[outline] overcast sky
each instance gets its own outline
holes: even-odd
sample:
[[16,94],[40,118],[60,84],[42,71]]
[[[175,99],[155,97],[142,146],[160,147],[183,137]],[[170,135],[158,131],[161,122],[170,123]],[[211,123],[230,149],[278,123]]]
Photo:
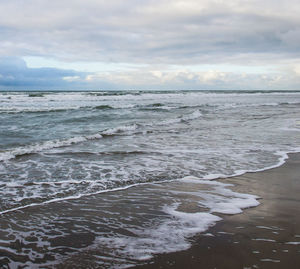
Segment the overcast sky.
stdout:
[[59,89],[176,89],[232,89],[251,90],[255,89],[278,90],[300,90],[300,0],[266,0],[262,1],[250,0],[131,0],[54,0],[50,1],[38,0],[0,0],[0,89]]

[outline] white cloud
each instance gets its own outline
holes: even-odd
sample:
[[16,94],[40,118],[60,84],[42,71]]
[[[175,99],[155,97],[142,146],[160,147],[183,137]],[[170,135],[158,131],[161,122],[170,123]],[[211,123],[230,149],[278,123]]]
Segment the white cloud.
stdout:
[[296,75],[300,77],[300,63],[293,66],[293,71],[295,74]]
[[[12,0],[8,1],[0,1],[0,56],[36,57],[52,59],[56,63],[61,62],[65,66],[70,66],[76,62],[86,66],[101,63],[101,69],[108,72],[89,74],[85,81],[93,82],[102,80],[134,85],[143,85],[147,83],[156,86],[169,84],[204,85],[225,84],[240,79],[242,84],[248,76],[241,75],[245,71],[233,73],[218,69],[218,65],[242,66],[244,71],[249,66],[271,66],[274,70],[266,75],[274,80],[274,76],[282,75],[281,79],[276,79],[273,85],[283,83],[283,77],[289,77],[296,86],[298,69],[290,66],[298,66],[300,62],[300,15],[300,0],[268,0],[264,1],[252,0],[144,0],[112,0],[108,1],[98,0],[75,0],[71,2],[66,0],[55,0],[51,1],[31,0],[23,1]],[[191,72],[192,66],[200,66],[206,64],[216,66],[216,68]],[[133,65],[130,72],[116,66],[125,66],[128,64]],[[147,71],[133,68],[139,66],[147,66]],[[75,82],[76,78],[67,77],[62,80]],[[179,67],[171,72],[171,66]],[[88,67],[76,69],[87,71]],[[108,62],[107,71],[103,66]]]
[[286,74],[285,76],[277,73],[271,74],[252,74],[223,72],[216,70],[212,70],[205,72],[195,72],[186,69],[182,70],[170,71],[150,70],[136,70],[136,71],[97,73],[91,75],[87,75],[85,79],[90,85],[95,85],[105,83],[108,85],[112,85],[112,88],[122,89],[126,88],[143,89],[225,89],[236,90],[241,89],[248,90],[265,89],[272,90],[296,89],[296,88],[300,81],[291,75]]
[[226,78],[226,74],[225,73],[212,70],[207,72],[206,72],[202,74],[201,73],[200,81],[207,82],[207,83],[212,82],[219,80],[224,80]]
[[62,78],[64,80],[70,82],[80,81],[81,79],[81,77],[79,76],[66,76]]

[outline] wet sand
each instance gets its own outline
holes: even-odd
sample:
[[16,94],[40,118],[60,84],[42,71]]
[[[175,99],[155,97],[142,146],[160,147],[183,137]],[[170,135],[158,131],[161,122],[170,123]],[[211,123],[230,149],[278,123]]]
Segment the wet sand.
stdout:
[[262,198],[260,200],[261,205],[257,207],[248,209],[241,214],[229,216],[218,214],[224,219],[206,232],[195,237],[191,238],[192,246],[190,249],[173,253],[156,255],[148,264],[141,266],[136,266],[135,268],[147,269],[158,268],[200,268],[207,269],[219,268],[223,269],[254,268],[272,269],[281,268],[297,269],[300,268],[300,154],[290,154],[286,163],[280,167],[261,172],[253,173],[247,173],[241,176],[220,180],[225,183],[231,183],[235,185],[232,189],[239,192],[246,193],[255,194]]
[[[203,181],[191,182],[185,179],[157,184],[149,183],[117,191],[108,192],[26,208],[2,215],[0,223],[0,268],[110,268],[126,268],[130,266],[143,269],[162,268],[244,269],[251,268],[299,268],[300,260],[300,154],[291,154],[286,163],[280,167],[262,172],[250,173],[240,176],[219,180],[223,183],[233,183],[234,187],[225,187],[217,181],[212,181],[208,184]],[[225,203],[238,196],[227,188],[245,194],[254,194],[259,196],[261,205],[244,210],[242,214],[234,215],[213,214],[223,218],[216,225],[200,234],[206,213],[212,198],[204,198],[208,192],[214,199],[224,198]],[[178,204],[179,218],[163,208],[173,209],[174,204]],[[196,218],[188,222],[189,213],[197,213]],[[237,204],[249,203],[249,199],[239,200]],[[169,254],[156,254],[169,250]],[[183,251],[170,252],[183,249],[188,249]],[[215,185],[222,185],[219,190]],[[197,236],[190,237],[198,232]],[[200,206],[201,201],[205,206]]]

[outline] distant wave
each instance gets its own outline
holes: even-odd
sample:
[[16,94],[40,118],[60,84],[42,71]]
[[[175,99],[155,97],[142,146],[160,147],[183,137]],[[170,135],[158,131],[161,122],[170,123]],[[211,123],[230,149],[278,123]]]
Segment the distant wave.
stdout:
[[126,132],[127,131],[131,132],[137,129],[138,127],[138,125],[136,124],[131,124],[133,125],[128,125],[116,127],[114,128],[110,128],[102,132],[101,131],[101,135],[108,136],[114,135]]
[[[35,113],[45,113],[60,112],[64,112],[81,109],[94,110],[104,110],[119,109],[118,107],[114,107],[109,105],[97,105],[95,106],[81,106],[65,108],[61,107],[50,107],[46,108],[42,107],[36,108],[27,108],[29,107],[23,108],[23,109],[19,107],[5,108],[6,107],[0,108],[0,113],[14,114],[19,113],[30,113],[28,114]],[[123,108],[127,108],[129,107],[125,107]]]
[[98,105],[100,106],[95,106],[94,109],[103,110],[109,109],[113,109],[115,108],[109,105]]
[[[127,90],[129,91],[106,91],[100,92],[102,91],[96,92],[91,92],[85,93],[86,95],[97,96],[115,96],[132,95],[140,95],[146,92],[142,91],[133,91]],[[82,93],[84,93],[83,91]]]
[[31,92],[33,93],[29,93],[28,96],[29,97],[44,97],[44,93],[40,92]]
[[47,155],[53,155],[51,154],[63,156],[65,155],[67,156],[69,155],[76,156],[80,156],[93,155],[102,156],[109,155],[107,156],[118,155],[135,155],[154,154],[160,154],[160,152],[147,151],[134,150],[130,151],[109,151],[97,152],[79,151],[71,151],[55,152],[47,153]]
[[139,107],[141,106],[130,105],[118,106],[113,106],[105,104],[102,105],[97,105],[93,106],[89,105],[83,106],[76,106],[64,107],[60,106],[46,107],[25,107],[23,108],[19,106],[9,107],[0,107],[0,113],[12,114],[25,113],[31,114],[32,113],[44,113],[61,112],[65,112],[75,110],[102,110],[125,109],[129,109]]
[[[100,131],[97,133],[89,135],[83,135],[59,140],[59,139],[47,141],[42,142],[34,144],[26,145],[10,149],[4,151],[0,151],[0,161],[3,161],[15,158],[16,157],[24,155],[37,153],[55,148],[64,147],[83,142],[90,140],[99,139],[105,137],[115,136],[122,135],[145,134],[148,132],[153,132],[153,130],[148,130],[144,128],[150,127],[161,126],[165,125],[166,126],[173,124],[195,120],[201,118],[203,114],[201,109],[197,109],[190,113],[184,114],[175,118],[160,121],[141,124],[137,123],[128,124],[128,125],[119,126]],[[238,103],[220,106],[220,109],[224,109],[237,107],[242,106],[257,106],[268,105],[272,106],[278,104],[285,105],[296,104],[300,104],[300,103],[296,101],[294,102],[277,103],[257,104],[240,104]],[[111,106],[104,105],[97,108],[98,109],[112,109]],[[151,105],[155,107],[159,107],[163,104],[159,103],[155,103]],[[200,107],[204,106],[197,106]]]
[[138,133],[137,130],[143,127],[150,126],[157,126],[173,124],[196,119],[202,116],[201,110],[197,110],[192,113],[187,114],[177,118],[155,123],[146,124],[144,125],[135,123],[128,125],[120,126],[112,128],[107,129],[99,132],[95,134],[78,136],[60,140],[59,139],[55,140],[46,141],[34,144],[22,146],[0,152],[0,161],[9,160],[20,156],[37,153],[55,148],[57,148],[69,146],[90,140],[100,139],[104,137],[120,135],[130,135]]
[[30,145],[18,147],[10,150],[0,152],[0,161],[3,161],[15,158],[15,157],[29,154],[41,152],[41,151],[56,148],[68,146],[89,140],[102,138],[103,137],[99,134],[95,134],[93,135],[83,136],[73,137],[68,139],[47,141]]
[[[194,106],[194,108],[199,107],[203,107],[203,109],[208,109],[212,108],[216,110],[223,110],[239,108],[243,108],[260,107],[274,107],[279,106],[296,105],[300,105],[300,102],[294,101],[292,102],[284,102],[256,103],[235,103],[219,104],[215,104],[209,105],[211,104],[206,104],[202,106]],[[188,108],[186,107],[179,107],[182,108]]]
[[192,113],[183,115],[173,119],[166,120],[156,124],[156,125],[160,126],[164,125],[168,125],[177,123],[184,122],[197,119],[203,116],[202,112],[198,109],[193,112]]
[[0,108],[0,113],[12,114],[23,113],[30,113],[28,114],[37,113],[43,113],[60,112],[64,112],[72,110],[80,109],[82,107],[77,107],[63,108],[57,107],[41,108],[43,107],[37,108],[22,108],[24,109],[17,107],[8,108],[2,107],[4,108]]
[[192,120],[196,119],[202,116],[202,114],[200,110],[197,110],[192,113],[187,115],[182,116],[181,120],[185,121]]
[[154,104],[144,105],[137,105],[136,108],[140,110],[151,111],[151,110],[154,111],[161,111],[174,109],[179,108],[173,105],[168,106],[167,104],[159,103],[152,103]]
[[[109,93],[105,94],[103,93],[78,93],[77,95],[65,93],[59,93],[53,94],[55,97],[48,93],[28,93],[28,96],[32,96],[34,98],[43,96],[45,100],[40,103],[35,100],[30,101],[27,106],[24,106],[22,101],[27,101],[24,99],[31,97],[14,95],[8,96],[8,97],[0,93],[0,102],[4,103],[0,108],[0,113],[30,113],[63,112],[71,110],[100,110],[125,109],[154,110],[158,111],[162,110],[179,109],[194,108],[221,109],[225,108],[250,107],[269,106],[300,105],[300,102],[295,99],[295,101],[262,103],[238,103],[230,102],[226,104],[222,103],[209,103],[209,99],[206,103],[195,105],[185,105],[176,103],[177,101],[173,104],[158,102],[150,104],[143,104],[139,103],[152,98],[155,95],[162,94],[161,99],[166,98],[165,94],[171,94],[180,98],[180,95],[186,95],[188,94],[196,98],[200,97],[199,92],[174,92],[144,92],[146,95],[140,99],[134,99],[133,104],[129,98],[130,97],[124,97],[126,102],[122,101],[122,96],[133,93]],[[228,99],[228,95],[235,96],[239,96],[243,94],[261,94],[261,92],[251,93],[245,92],[241,93],[215,92],[202,92],[200,93],[206,96],[220,96],[225,95]],[[120,95],[116,104],[112,105],[111,101],[116,99],[104,98],[105,96],[109,96],[108,94],[116,95]],[[71,101],[77,101],[72,105],[65,105],[65,102],[60,102],[65,99]],[[99,96],[97,95],[104,96],[103,98],[92,97],[94,95]],[[269,95],[280,94],[277,92],[273,92]],[[30,106],[32,101],[36,106]],[[286,94],[286,92],[279,92],[282,94]],[[300,92],[293,93],[299,95]],[[15,103],[14,98],[18,98]],[[155,96],[155,98],[159,98],[159,96]],[[12,96],[13,98],[7,99]]]
[[16,157],[42,152],[42,151],[57,148],[70,146],[76,144],[90,140],[100,139],[104,137],[118,135],[126,133],[130,134],[139,127],[136,123],[131,125],[120,126],[115,128],[111,128],[95,134],[79,136],[66,139],[58,140],[52,140],[38,143],[19,147],[12,149],[0,152],[0,161],[3,161],[15,158]]
[[296,105],[300,105],[300,102],[298,101],[292,101],[288,102],[284,102],[256,103],[229,103],[225,104],[217,103],[208,104],[194,105],[189,106],[185,105],[186,106],[180,106],[176,108],[181,109],[188,109],[190,108],[206,110],[215,109],[217,110],[222,109],[238,108],[255,107],[266,107],[270,106],[272,107],[277,106]]
[[42,107],[36,108],[27,108],[29,107],[23,108],[23,109],[19,107],[5,108],[6,107],[0,108],[0,113],[14,114],[19,113],[30,113],[28,114],[35,113],[44,113],[59,112],[63,112],[81,109],[89,109],[94,110],[92,109],[98,110],[102,110],[119,109],[108,105],[98,105],[94,106],[81,106],[65,108],[61,107],[50,107],[46,108]]
[[51,91],[53,92],[45,91],[37,91],[33,92],[29,91],[0,91],[0,98],[3,97],[7,99],[14,99],[14,98],[22,95],[25,98],[32,98],[41,97],[46,99],[51,98],[57,96],[62,96],[66,97],[73,96],[91,97],[105,97],[114,96],[118,97],[127,96],[158,95],[166,95],[173,94],[177,95],[198,94],[217,96],[218,95],[230,95],[234,96],[249,95],[287,95],[291,94],[300,95],[300,90],[294,91],[284,90],[280,91],[270,90],[158,90],[123,90],[121,91],[97,91],[93,92],[87,91]]

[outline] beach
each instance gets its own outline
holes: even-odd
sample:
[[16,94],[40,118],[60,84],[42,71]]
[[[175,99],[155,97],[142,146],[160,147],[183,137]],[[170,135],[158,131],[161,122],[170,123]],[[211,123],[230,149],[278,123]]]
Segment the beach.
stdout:
[[67,1],[11,0],[0,3],[0,269],[165,269],[300,269],[300,1],[186,0],[105,1],[85,0]]
[[230,268],[280,266],[284,263],[286,256],[289,262],[299,258],[299,233],[293,223],[297,222],[299,161],[298,154],[291,154],[289,160],[287,153],[300,152],[299,145],[299,92],[248,92],[172,91],[67,92],[0,92],[0,248],[0,268],[127,268],[136,266],[192,268],[224,268],[224,264]]
[[[181,205],[180,210],[194,213],[199,197],[193,195],[196,191],[192,182],[175,181],[158,184],[145,184],[114,192],[108,192],[80,199],[47,204],[41,207],[30,207],[25,210],[13,212],[8,223],[16,223],[10,228],[20,229],[21,225],[14,222],[21,217],[23,223],[31,223],[31,228],[23,226],[19,232],[19,239],[9,246],[16,251],[14,255],[3,250],[5,245],[3,239],[1,244],[2,264],[3,268],[7,268],[4,262],[9,260],[5,256],[15,260],[14,268],[139,268],[229,268],[298,268],[300,260],[300,201],[299,197],[300,185],[300,153],[289,154],[289,158],[282,166],[264,171],[250,173],[225,179],[213,180],[210,184],[229,184],[234,193],[247,193],[259,196],[260,205],[246,209],[240,214],[233,215],[214,213],[220,217],[212,227],[206,229],[198,223],[203,231],[189,237],[189,232],[185,233],[186,225],[197,229],[197,223],[182,222],[182,226],[176,222],[167,224],[167,229],[153,229],[143,234],[141,227],[146,230],[145,223],[150,219],[155,227],[155,220],[166,217],[159,204],[167,204],[169,190]],[[32,264],[28,267],[28,259],[20,253],[27,249],[44,253],[38,263],[49,261],[42,266]],[[49,246],[43,245],[41,241],[35,246],[36,237],[28,235],[34,223],[48,223],[48,227],[38,227],[35,234],[45,231],[43,240],[50,242]],[[209,191],[210,185],[198,183],[202,191]],[[115,232],[120,235],[115,241],[107,236]],[[104,235],[96,240],[95,230],[101,231]],[[2,215],[1,224],[3,228],[8,225]],[[64,258],[57,259],[51,252],[58,253]],[[176,249],[186,248],[186,250],[173,252],[169,247]],[[85,229],[76,228],[81,222],[85,224]],[[85,216],[86,222],[80,217],[86,210]],[[54,216],[50,222],[47,217]],[[68,207],[67,211],[61,210]]]
[[247,173],[241,176],[220,180],[223,182],[234,184],[233,190],[241,192],[254,193],[261,197],[259,206],[254,208],[250,208],[246,210],[241,214],[230,216],[222,215],[223,220],[219,222],[215,226],[204,233],[192,238],[192,247],[188,250],[174,253],[158,255],[147,265],[135,267],[136,268],[219,268],[225,269],[246,268],[299,268],[300,258],[300,153],[295,154],[290,154],[289,158],[285,164],[277,168],[255,173]]

